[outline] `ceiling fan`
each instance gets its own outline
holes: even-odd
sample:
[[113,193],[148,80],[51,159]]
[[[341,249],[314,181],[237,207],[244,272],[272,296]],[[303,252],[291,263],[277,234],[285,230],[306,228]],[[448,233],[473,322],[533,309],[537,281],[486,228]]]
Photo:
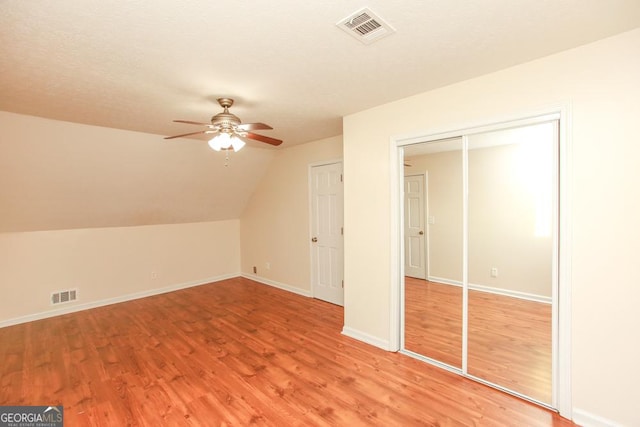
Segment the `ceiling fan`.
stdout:
[[272,127],[263,123],[250,123],[242,124],[240,118],[229,112],[229,108],[233,105],[234,100],[230,98],[220,98],[216,100],[224,110],[211,118],[211,124],[186,120],[174,120],[174,122],[190,124],[194,125],[207,126],[204,130],[166,137],[163,139],[171,139],[200,134],[216,134],[208,143],[210,147],[216,151],[227,150],[239,151],[246,143],[241,139],[246,138],[276,146],[283,144],[281,140],[250,132],[254,130],[264,130],[273,129]]

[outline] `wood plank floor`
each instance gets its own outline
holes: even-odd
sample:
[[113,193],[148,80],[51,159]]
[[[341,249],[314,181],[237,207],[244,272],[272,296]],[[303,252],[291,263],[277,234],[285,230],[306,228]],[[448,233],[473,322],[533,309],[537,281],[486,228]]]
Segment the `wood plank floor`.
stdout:
[[240,278],[0,329],[0,405],[63,405],[66,426],[199,426],[240,425],[305,426],[310,425],[379,426],[568,426],[573,424],[544,409],[400,354],[387,352],[341,335],[343,308],[283,291]]
[[[468,373],[546,403],[551,403],[551,357],[551,305],[477,291],[469,291]],[[462,288],[408,277],[405,280],[405,348],[412,351],[459,368],[461,367],[462,339]]]
[[469,308],[468,373],[500,385],[542,402],[550,404],[552,400],[552,325],[551,304],[548,304],[477,291],[469,291]]
[[414,352],[460,369],[462,368],[462,287],[448,285],[409,277],[405,277],[405,348]]

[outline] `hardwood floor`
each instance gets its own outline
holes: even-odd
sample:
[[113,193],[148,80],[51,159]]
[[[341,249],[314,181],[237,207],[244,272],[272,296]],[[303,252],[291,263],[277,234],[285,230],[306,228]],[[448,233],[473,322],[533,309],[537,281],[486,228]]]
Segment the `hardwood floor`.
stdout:
[[542,402],[550,404],[552,400],[552,323],[551,305],[477,291],[469,291],[469,314],[468,373],[528,396]]
[[262,425],[285,426],[329,425],[434,426],[568,426],[573,424],[544,409],[400,354],[387,352],[341,335],[343,308],[238,278],[203,286],[0,329],[0,405],[64,405],[65,426],[171,426]]
[[422,355],[461,369],[462,365],[462,288],[458,287],[409,277],[405,277],[405,348]]
[[[468,373],[546,403],[551,404],[551,342],[551,305],[477,291],[469,291],[468,332]],[[456,367],[461,368],[462,320],[462,288],[406,277],[405,282],[405,348]]]

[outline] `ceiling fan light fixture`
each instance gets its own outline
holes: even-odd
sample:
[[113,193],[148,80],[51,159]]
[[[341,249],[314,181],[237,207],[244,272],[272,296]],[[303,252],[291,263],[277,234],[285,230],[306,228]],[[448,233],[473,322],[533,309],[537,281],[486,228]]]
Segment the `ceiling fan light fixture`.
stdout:
[[244,141],[243,141],[239,138],[235,136],[231,137],[231,147],[232,145],[234,151],[237,152],[241,149],[246,145]]
[[220,151],[222,148],[222,144],[220,139],[219,136],[215,136],[215,137],[209,140],[208,143],[209,147],[216,151]]
[[216,138],[219,142],[222,149],[228,149],[231,145],[231,136],[229,133],[225,132],[221,132]]
[[225,132],[215,135],[215,137],[208,141],[208,145],[215,151],[227,150],[232,147],[234,151],[237,152],[245,146],[245,142],[236,136]]

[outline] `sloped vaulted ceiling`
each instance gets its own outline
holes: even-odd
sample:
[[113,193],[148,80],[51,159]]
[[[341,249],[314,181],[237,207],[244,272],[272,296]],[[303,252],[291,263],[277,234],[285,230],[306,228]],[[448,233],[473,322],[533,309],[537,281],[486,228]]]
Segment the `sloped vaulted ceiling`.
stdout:
[[0,112],[0,218],[0,232],[145,225],[223,220],[238,218],[274,154],[274,150],[248,147],[237,153],[231,153],[226,167],[225,154],[213,151],[199,140],[165,141],[157,135],[83,125]]

